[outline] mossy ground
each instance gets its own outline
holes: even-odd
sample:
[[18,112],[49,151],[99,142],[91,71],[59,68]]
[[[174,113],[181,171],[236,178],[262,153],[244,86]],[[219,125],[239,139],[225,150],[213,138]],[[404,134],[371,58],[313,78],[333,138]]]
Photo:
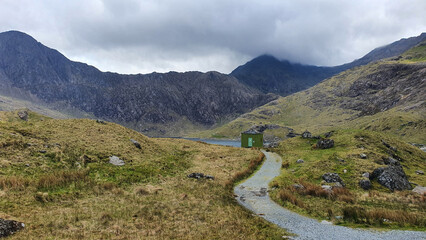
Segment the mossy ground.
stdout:
[[[148,138],[134,131],[112,123],[101,124],[93,120],[82,119],[76,120],[55,120],[30,112],[28,122],[18,119],[16,112],[0,112],[0,217],[22,221],[27,228],[9,238],[14,239],[198,239],[277,239],[286,234],[285,231],[251,214],[237,204],[232,194],[233,183],[252,171],[259,162],[260,153],[255,150],[216,146],[179,139],[156,139]],[[196,180],[185,177],[192,172],[200,172],[215,176],[215,180]],[[110,155],[116,155],[127,163],[123,166],[113,166],[107,162]],[[138,150],[129,139],[136,139],[143,148]]]
[[[398,150],[394,153],[403,160],[401,164],[410,181],[422,186],[426,186],[426,176],[415,174],[416,170],[425,170],[426,154],[417,148],[388,136],[365,130],[337,130],[331,138],[335,141],[335,147],[328,149],[316,149],[311,147],[318,141],[299,137],[284,140],[276,151],[282,156],[284,163],[281,175],[272,181],[270,185],[276,189],[271,194],[273,199],[285,207],[319,219],[328,219],[338,224],[364,227],[399,228],[421,230],[426,230],[426,198],[409,190],[392,192],[373,180],[373,188],[368,191],[363,190],[358,184],[364,172],[372,172],[376,167],[384,166],[383,157],[389,157],[389,150],[381,141],[383,140]],[[338,173],[346,185],[346,190],[328,195],[322,191],[321,184],[327,184],[322,179],[322,175],[328,172]],[[291,186],[300,182],[308,189],[305,191],[298,191]],[[360,159],[360,153],[367,154],[367,159]],[[299,159],[303,159],[304,163],[295,163]],[[348,213],[355,208],[356,213]],[[355,219],[351,218],[354,214],[358,214]],[[335,216],[342,216],[342,219],[336,219]],[[382,220],[386,218],[390,221]]]

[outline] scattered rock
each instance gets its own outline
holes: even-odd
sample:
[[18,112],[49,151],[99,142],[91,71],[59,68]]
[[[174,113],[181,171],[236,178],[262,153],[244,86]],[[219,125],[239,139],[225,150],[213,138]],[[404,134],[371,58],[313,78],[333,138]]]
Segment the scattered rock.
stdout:
[[317,142],[317,147],[320,149],[325,149],[332,148],[334,145],[334,140],[330,139],[323,139],[325,138],[321,139]]
[[209,175],[205,175],[205,179],[215,180],[213,179],[215,179],[214,176]]
[[293,138],[297,136],[295,133],[291,132],[289,132],[286,136],[286,137],[291,138]]
[[368,190],[372,188],[372,185],[370,180],[368,179],[363,179],[359,181],[359,183],[360,187],[364,189],[364,190]]
[[345,161],[344,159],[338,158],[337,160],[342,163],[346,162]]
[[366,159],[367,157],[367,155],[363,153],[361,153],[360,156],[361,159]]
[[46,150],[41,150],[38,152],[43,154],[47,152]]
[[106,124],[106,122],[102,120],[98,119],[97,118],[96,123],[102,124]]
[[30,167],[30,164],[25,164],[26,167]]
[[304,163],[304,160],[303,159],[299,159],[295,162],[297,163],[301,164],[299,163]]
[[139,142],[133,139],[130,139],[130,141],[134,144],[136,148],[141,149],[141,146]]
[[302,133],[302,138],[311,138],[312,136],[312,134],[308,131],[306,129],[306,131]]
[[399,161],[391,157],[387,157],[389,158],[383,158],[385,164],[388,165],[398,166],[400,165]]
[[113,156],[109,157],[109,163],[114,165],[117,166],[121,166],[125,165],[125,162],[123,160],[116,156]]
[[332,225],[333,223],[329,221],[325,220],[322,220],[321,223],[322,224]]
[[381,140],[384,146],[385,146],[391,150],[395,152],[396,151],[398,150],[394,147],[393,147],[383,140]]
[[264,147],[267,148],[274,148],[278,147],[279,143],[280,142],[271,142],[267,143],[264,143]]
[[377,178],[377,181],[383,186],[391,190],[391,191],[398,190],[408,190],[412,189],[412,187],[409,182],[406,175],[401,166],[397,166],[391,165],[385,168],[381,167],[374,170],[370,177],[370,180],[373,179]]
[[425,195],[426,191],[426,187],[418,186],[416,186],[412,191],[412,192],[417,193],[421,195]]
[[21,222],[19,222],[12,220],[7,220],[0,218],[0,238],[9,236],[22,229],[25,227],[25,224]]
[[18,111],[18,116],[21,120],[28,121],[28,112],[26,111],[20,111],[19,113]]
[[343,173],[347,173],[347,169],[345,169],[344,168]]
[[343,219],[343,216],[335,216],[335,219],[339,220]]
[[321,186],[323,190],[330,192],[332,192],[332,186],[328,185],[323,185]]
[[337,173],[326,173],[322,175],[322,178],[328,183],[339,183],[343,186],[345,186],[345,185],[340,177]]
[[204,178],[204,174],[202,173],[192,173],[190,174],[186,177],[191,178],[199,179]]
[[362,174],[362,177],[369,178],[370,178],[370,174],[367,172],[366,172]]
[[192,173],[186,176],[189,178],[202,179],[202,178],[207,179],[213,180],[215,179],[214,176],[209,175],[205,175],[202,173]]
[[334,132],[332,131],[325,133],[324,136],[326,138],[328,138],[332,136]]
[[292,187],[297,190],[301,190],[306,188],[301,184],[293,184]]
[[416,170],[415,173],[419,175],[424,175],[424,172],[420,170]]

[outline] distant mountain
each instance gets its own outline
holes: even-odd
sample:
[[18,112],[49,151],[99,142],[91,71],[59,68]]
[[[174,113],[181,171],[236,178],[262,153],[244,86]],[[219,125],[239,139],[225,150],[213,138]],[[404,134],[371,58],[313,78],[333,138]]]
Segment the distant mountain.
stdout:
[[50,104],[58,109],[75,109],[91,114],[95,117],[123,124],[152,135],[164,135],[181,133],[187,129],[200,128],[207,128],[223,121],[229,120],[268,102],[276,98],[276,96],[264,94],[239,82],[236,78],[216,72],[201,73],[195,72],[177,73],[177,72],[128,75],[106,72],[102,72],[95,68],[86,64],[71,61],[57,51],[46,47],[25,33],[14,31],[0,33],[0,93],[8,96]]
[[263,55],[258,57],[235,69],[230,75],[236,77],[243,83],[247,85],[258,89],[264,93],[275,93],[284,96],[306,89],[338,73],[354,67],[364,65],[382,59],[397,56],[403,53],[426,39],[426,32],[418,36],[400,40],[391,44],[381,47],[375,49],[363,57],[350,63],[333,67],[321,67],[306,65],[292,63],[286,60],[279,60],[272,56],[268,55]]
[[308,130],[317,134],[340,128],[367,129],[395,135],[406,141],[426,144],[426,103],[425,99],[426,93],[426,40],[398,57],[386,59],[348,70],[330,78],[306,90],[284,97],[280,98],[243,115],[229,123],[217,128],[201,134],[205,137],[216,136],[231,137],[237,137],[239,133],[256,125],[273,126],[279,130],[271,129],[269,133],[280,130],[279,126],[293,129],[299,133]]

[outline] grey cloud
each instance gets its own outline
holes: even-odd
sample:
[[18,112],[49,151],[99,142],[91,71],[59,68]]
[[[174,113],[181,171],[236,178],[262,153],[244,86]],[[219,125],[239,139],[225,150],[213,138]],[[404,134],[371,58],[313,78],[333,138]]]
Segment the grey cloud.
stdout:
[[425,0],[405,1],[401,0],[353,1],[326,0],[316,1],[301,0],[295,1],[266,0],[262,1],[246,0],[217,0],[213,1],[195,0],[130,0],[126,1],[114,0],[72,0],[60,1],[4,0],[0,11],[1,31],[15,29],[27,32],[43,43],[62,52],[72,59],[84,61],[106,70],[128,73],[175,70],[179,71],[192,70],[229,72],[237,66],[252,58],[264,53],[272,54],[279,58],[308,64],[325,65],[336,65],[351,61],[362,56],[375,47],[389,43],[404,37],[415,36],[426,30]]

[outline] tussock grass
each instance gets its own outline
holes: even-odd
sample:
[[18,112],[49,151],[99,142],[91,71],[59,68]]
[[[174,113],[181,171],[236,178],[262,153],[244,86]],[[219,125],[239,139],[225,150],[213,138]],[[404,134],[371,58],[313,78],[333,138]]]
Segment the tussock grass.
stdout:
[[23,190],[27,187],[29,186],[30,182],[29,180],[20,176],[1,176],[0,179],[0,188],[3,190]]
[[[0,150],[1,180],[0,217],[20,220],[26,224],[26,229],[10,237],[10,239],[205,239],[280,239],[286,232],[260,218],[252,216],[250,212],[239,206],[233,196],[232,187],[235,182],[251,173],[262,162],[263,156],[256,150],[217,146],[178,139],[150,139],[136,132],[112,123],[98,124],[93,120],[53,120],[30,112],[29,122],[18,120],[15,113],[0,112],[0,142],[7,144]],[[199,172],[214,176],[215,180],[197,180],[187,178],[188,173]],[[125,161],[125,166],[114,166],[108,163],[110,155],[116,155]],[[141,145],[143,149],[137,149],[129,139],[136,139]],[[19,134],[26,131],[32,134]]]
[[53,173],[40,176],[37,183],[37,188],[40,189],[50,189],[67,186],[68,185],[72,183],[82,182],[87,181],[89,181],[88,175],[88,171],[86,170],[72,170],[70,171],[60,171]]
[[287,201],[294,205],[295,205],[301,208],[306,208],[306,206],[303,201],[297,198],[290,190],[286,189],[281,189],[278,193],[279,198],[283,201]]

